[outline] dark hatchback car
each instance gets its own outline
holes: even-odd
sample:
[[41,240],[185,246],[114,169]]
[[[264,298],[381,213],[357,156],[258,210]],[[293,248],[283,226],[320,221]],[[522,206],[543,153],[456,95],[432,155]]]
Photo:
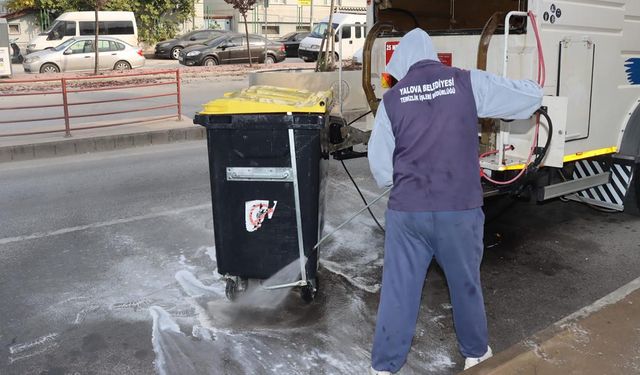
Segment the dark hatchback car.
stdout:
[[155,58],[171,58],[177,60],[182,50],[187,47],[198,44],[202,44],[206,41],[219,37],[226,33],[226,31],[218,30],[196,30],[173,39],[158,42],[155,47]]
[[291,57],[298,58],[298,52],[300,43],[305,37],[309,35],[309,32],[293,32],[283,36],[282,38],[278,39],[278,41],[284,44],[286,51],[286,56]]
[[[215,39],[207,41],[204,45],[198,45],[186,48],[180,53],[179,61],[181,65],[192,66],[200,65],[205,66],[212,66],[220,64],[236,64],[249,62],[246,43],[246,36],[243,34],[237,34],[227,34]],[[286,57],[284,44],[268,40],[261,36],[249,34],[249,41],[251,49],[252,62],[265,63],[275,63],[283,61]],[[265,59],[265,40],[267,42],[266,55]]]

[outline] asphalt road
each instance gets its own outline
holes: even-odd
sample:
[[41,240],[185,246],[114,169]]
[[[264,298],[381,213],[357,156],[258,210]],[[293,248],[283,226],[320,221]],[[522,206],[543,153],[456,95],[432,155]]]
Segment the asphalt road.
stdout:
[[[36,161],[0,164],[0,374],[148,374],[156,371],[169,374],[357,374],[367,369],[381,272],[383,235],[366,215],[358,218],[322,249],[321,290],[316,301],[306,307],[294,291],[276,309],[262,309],[228,303],[224,298],[224,285],[216,272],[206,149],[202,141]],[[482,272],[493,349],[500,351],[640,276],[640,219],[622,214],[602,214],[575,203],[552,202],[543,206],[505,200],[488,202],[487,244]],[[461,370],[462,359],[456,348],[447,289],[441,271],[432,265],[425,287],[418,327],[409,361],[401,374],[453,374]],[[327,196],[327,231],[339,224],[363,205],[338,163],[331,162]],[[364,159],[347,162],[369,200],[379,193],[370,180]],[[384,203],[373,208],[378,218],[383,219]],[[501,242],[495,245],[495,232],[501,235]]]

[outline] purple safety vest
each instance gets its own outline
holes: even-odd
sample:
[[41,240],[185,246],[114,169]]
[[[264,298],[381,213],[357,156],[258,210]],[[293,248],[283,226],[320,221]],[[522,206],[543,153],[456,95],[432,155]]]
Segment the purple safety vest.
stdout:
[[446,66],[433,60],[424,60],[413,65],[406,76],[384,95],[384,104],[395,138],[395,149],[393,157],[393,187],[389,201],[389,208],[398,211],[453,211],[477,208],[483,206],[483,195],[480,179],[477,111],[469,72]]

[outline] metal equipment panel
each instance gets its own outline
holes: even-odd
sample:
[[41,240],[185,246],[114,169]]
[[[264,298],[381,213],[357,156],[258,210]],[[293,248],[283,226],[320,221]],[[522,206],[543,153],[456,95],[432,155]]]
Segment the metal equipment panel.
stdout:
[[[543,106],[546,106],[549,114],[553,121],[553,136],[546,157],[542,160],[542,165],[546,166],[559,168],[563,166],[565,153],[565,137],[568,112],[568,99],[565,97],[557,97],[545,96],[543,99]],[[503,145],[505,149],[512,144],[513,150],[505,152],[505,159],[506,165],[515,165],[523,163],[527,160],[534,137],[535,127],[535,121],[531,120],[520,120],[522,121],[505,122],[501,122],[501,135],[498,142]],[[544,146],[547,140],[549,127],[542,116],[541,120],[540,132],[537,146],[540,147]],[[492,165],[489,169],[499,169],[505,165]]]
[[[543,106],[546,106],[553,122],[553,134],[549,149],[546,156],[542,161],[542,165],[552,167],[560,168],[564,165],[565,147],[565,139],[568,114],[568,98],[564,97],[543,97]],[[544,145],[548,136],[548,126],[542,116],[541,118],[542,125],[540,131],[539,146]]]
[[579,40],[565,39],[560,44],[560,58],[558,96],[564,96],[569,98],[569,107],[571,110],[568,114],[566,140],[569,141],[588,138],[590,129],[594,63],[595,45],[589,40]]

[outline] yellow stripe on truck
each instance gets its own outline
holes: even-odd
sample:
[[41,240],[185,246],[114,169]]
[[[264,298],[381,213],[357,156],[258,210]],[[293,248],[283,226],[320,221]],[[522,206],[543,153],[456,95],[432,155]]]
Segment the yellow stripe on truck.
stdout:
[[[617,147],[607,147],[609,148],[604,148],[590,151],[580,152],[572,154],[566,155],[563,160],[564,164],[565,163],[576,161],[590,158],[604,155],[613,154],[617,152]],[[523,164],[519,164],[502,167],[498,171],[510,171],[521,170],[526,166]]]

